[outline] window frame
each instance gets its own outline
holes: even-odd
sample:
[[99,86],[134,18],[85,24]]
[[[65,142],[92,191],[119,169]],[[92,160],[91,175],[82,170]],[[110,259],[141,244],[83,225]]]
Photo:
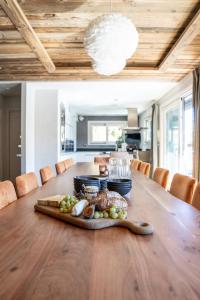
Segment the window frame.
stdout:
[[[192,96],[192,91],[193,90],[189,89],[177,97],[173,98],[175,99],[171,101],[169,101],[160,105],[160,164],[161,166],[165,166],[165,160],[166,138],[166,131],[165,133],[166,127],[166,114],[169,110],[178,106],[179,110],[179,158],[178,163],[179,167],[178,168],[178,172],[183,172],[182,169],[182,160],[183,150],[184,128],[183,124],[184,122],[184,118],[183,114],[184,114],[183,108],[184,108],[183,102],[185,98]],[[172,173],[171,176],[173,175]]]
[[[88,145],[115,145],[115,142],[109,142],[108,139],[108,127],[111,126],[120,126],[122,129],[126,127],[127,125],[127,121],[88,121],[88,131],[87,129],[88,135]],[[94,125],[98,126],[105,125],[106,127],[106,141],[98,142],[93,142],[92,139],[92,126],[96,126]]]
[[[144,127],[148,129],[146,129],[144,130],[143,135],[143,139],[145,140],[142,142],[146,145],[151,143],[152,127],[152,120],[151,116],[149,116],[145,118],[144,121]],[[149,123],[150,127],[148,127],[147,123]],[[148,136],[149,134],[149,138]]]

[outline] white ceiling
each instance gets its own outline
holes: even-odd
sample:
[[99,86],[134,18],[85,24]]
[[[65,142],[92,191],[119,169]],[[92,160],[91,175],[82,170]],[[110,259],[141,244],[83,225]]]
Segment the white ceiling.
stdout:
[[127,107],[137,107],[139,112],[143,111],[147,107],[151,105],[154,101],[158,100],[178,83],[158,80],[133,80],[131,81],[95,81],[91,82],[87,81],[83,82],[66,82],[62,88],[62,96],[75,110],[78,114],[89,115],[127,115]]
[[127,108],[132,107],[138,108],[139,114],[153,103],[158,100],[178,84],[177,82],[163,80],[145,79],[132,79],[134,80],[118,81],[55,81],[45,81],[29,82],[35,90],[44,89],[49,89],[47,90],[55,89],[59,91],[60,99],[68,103],[78,114],[87,115],[127,115]]

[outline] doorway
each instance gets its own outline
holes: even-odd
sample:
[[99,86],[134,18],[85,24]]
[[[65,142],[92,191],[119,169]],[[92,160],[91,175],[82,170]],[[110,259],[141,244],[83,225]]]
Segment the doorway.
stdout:
[[0,143],[0,153],[1,157],[0,168],[1,169],[0,176],[0,180],[10,180],[15,182],[15,178],[21,174],[21,85],[6,84],[2,84],[0,87],[0,131],[1,129],[0,136],[1,140]]

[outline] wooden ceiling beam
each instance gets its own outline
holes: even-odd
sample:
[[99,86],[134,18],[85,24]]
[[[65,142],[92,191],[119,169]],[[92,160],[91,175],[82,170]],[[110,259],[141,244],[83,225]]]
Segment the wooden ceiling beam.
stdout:
[[[29,80],[33,81],[32,80],[36,81],[45,80],[61,81],[70,80],[77,81],[81,80],[85,81],[86,80],[120,80],[141,79],[141,74],[127,75],[121,75],[109,76],[89,75],[80,75],[79,73],[70,75],[66,75],[50,74],[46,75],[36,74],[22,73],[24,74],[6,74],[0,75],[0,81],[13,81],[20,80],[18,81]],[[163,72],[162,77],[157,74],[152,73],[154,74],[142,74],[142,79],[147,79],[151,78],[152,79],[172,81],[178,81],[183,78],[185,74],[178,74],[164,73]]]
[[[96,72],[89,67],[67,67],[68,68],[62,67],[57,67],[55,74],[62,75],[74,74],[75,73],[92,75],[95,76],[96,74]],[[158,73],[159,71],[157,67],[140,67],[135,66],[131,67],[127,67],[123,70],[122,70],[120,74],[122,75],[125,74],[129,75],[136,74],[147,74]],[[108,76],[104,76],[105,78]]]
[[174,63],[181,51],[185,49],[193,40],[200,32],[200,6],[199,8],[194,16],[184,30],[180,36],[159,65],[159,70],[163,72],[167,71],[168,68]]
[[49,73],[53,73],[56,69],[56,68],[48,53],[42,44],[29,22],[16,0],[0,0],[0,5],[17,29],[21,34],[27,43],[37,56],[40,61],[45,68],[48,72]]

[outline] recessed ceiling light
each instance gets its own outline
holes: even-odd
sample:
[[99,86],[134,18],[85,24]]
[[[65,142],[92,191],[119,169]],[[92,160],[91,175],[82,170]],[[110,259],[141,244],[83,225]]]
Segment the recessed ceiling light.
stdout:
[[118,99],[114,99],[114,102],[118,102]]

